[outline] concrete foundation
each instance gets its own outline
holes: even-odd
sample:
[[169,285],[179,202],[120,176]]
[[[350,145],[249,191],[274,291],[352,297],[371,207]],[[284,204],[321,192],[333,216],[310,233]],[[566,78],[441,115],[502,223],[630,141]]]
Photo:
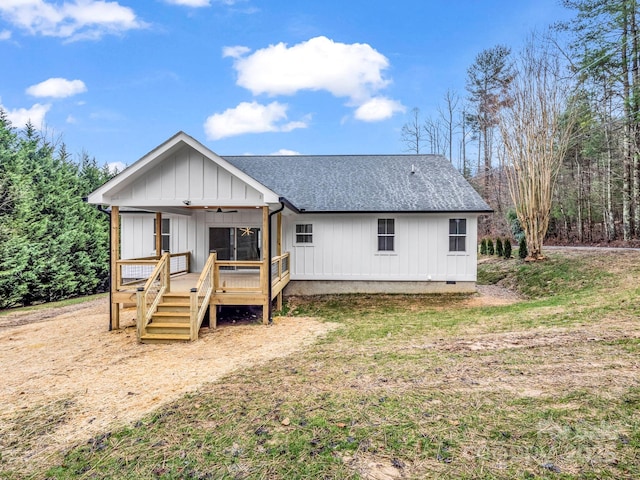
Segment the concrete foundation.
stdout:
[[381,294],[421,294],[476,293],[476,282],[459,282],[451,283],[435,281],[332,281],[304,280],[292,280],[284,289],[284,295],[297,295],[301,296],[310,295],[364,293]]

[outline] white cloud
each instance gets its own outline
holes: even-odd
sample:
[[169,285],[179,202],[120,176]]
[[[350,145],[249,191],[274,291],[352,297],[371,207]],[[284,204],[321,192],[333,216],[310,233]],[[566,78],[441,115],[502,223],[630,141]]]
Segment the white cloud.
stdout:
[[285,149],[281,149],[269,155],[288,156],[302,155],[299,152],[293,150]]
[[394,100],[384,97],[374,97],[361,105],[356,109],[355,114],[356,119],[369,122],[380,121],[392,117],[395,112],[405,112],[406,108],[400,103]]
[[299,121],[287,122],[287,105],[276,102],[265,105],[260,104],[255,102],[242,102],[237,107],[228,109],[221,113],[217,113],[208,117],[204,124],[204,129],[208,139],[215,140],[247,133],[282,132],[288,132],[298,128],[306,128],[308,124],[307,119]]
[[107,167],[109,171],[111,174],[115,174],[123,171],[127,166],[125,163],[121,162],[110,162],[112,163],[107,163]]
[[0,41],[9,40],[11,37],[11,31],[7,30],[3,30],[1,31],[0,32]]
[[66,123],[71,124],[75,124],[77,123],[77,119],[72,115],[68,115],[66,121]]
[[165,0],[167,3],[180,6],[194,7],[197,8],[202,7],[206,7],[210,6],[210,0]]
[[117,34],[133,29],[146,28],[146,24],[138,18],[133,10],[114,1],[94,0],[74,0],[61,3],[54,3],[43,0],[3,0],[0,4],[0,16],[15,26],[25,30],[34,35],[39,34],[46,36],[60,37],[72,40],[101,38],[104,34]]
[[50,110],[51,106],[50,104],[42,104],[36,103],[30,109],[21,108],[10,110],[0,104],[0,108],[5,110],[8,119],[15,128],[23,128],[29,121],[35,128],[39,129],[43,127],[46,113]]
[[387,86],[389,81],[382,76],[382,72],[390,66],[387,58],[367,44],[347,44],[335,42],[321,35],[291,47],[281,43],[258,50],[248,56],[236,58],[234,66],[238,74],[237,84],[249,90],[255,95],[261,94],[276,95],[292,95],[302,90],[326,90],[338,97],[347,97],[356,102]]
[[87,88],[83,81],[79,80],[69,80],[62,78],[51,78],[42,82],[27,88],[26,93],[32,96],[39,97],[64,98],[81,93],[86,92]]
[[365,121],[375,121],[388,118],[395,113],[405,111],[399,102],[377,95],[390,84],[390,80],[384,76],[384,72],[389,66],[388,59],[369,45],[361,43],[345,44],[320,36],[290,47],[283,42],[253,52],[245,46],[232,46],[223,48],[223,57],[230,57],[234,59],[234,67],[237,73],[237,85],[246,88],[255,95],[265,94],[270,96],[293,95],[303,90],[318,91],[326,91],[339,98],[348,98],[348,106],[357,107],[355,118]]
[[229,57],[237,59],[251,51],[248,47],[244,46],[230,46],[226,47],[223,47],[223,58]]

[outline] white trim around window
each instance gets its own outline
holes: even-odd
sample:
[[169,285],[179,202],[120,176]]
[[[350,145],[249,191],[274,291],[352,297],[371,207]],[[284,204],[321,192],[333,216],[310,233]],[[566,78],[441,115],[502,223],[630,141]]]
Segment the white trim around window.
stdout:
[[313,244],[313,224],[295,224],[295,245],[304,245],[308,246]]
[[377,221],[377,252],[395,252],[395,219],[391,218],[379,218]]
[[449,219],[449,253],[462,253],[466,252],[467,219]]

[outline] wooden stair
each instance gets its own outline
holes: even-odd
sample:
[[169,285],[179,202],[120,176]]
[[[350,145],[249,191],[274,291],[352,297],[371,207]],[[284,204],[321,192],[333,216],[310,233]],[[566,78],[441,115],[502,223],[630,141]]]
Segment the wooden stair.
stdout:
[[153,315],[151,321],[146,328],[146,333],[139,339],[143,343],[171,343],[179,341],[187,342],[191,339],[190,330],[190,296],[189,292],[172,292],[164,295],[156,311]]

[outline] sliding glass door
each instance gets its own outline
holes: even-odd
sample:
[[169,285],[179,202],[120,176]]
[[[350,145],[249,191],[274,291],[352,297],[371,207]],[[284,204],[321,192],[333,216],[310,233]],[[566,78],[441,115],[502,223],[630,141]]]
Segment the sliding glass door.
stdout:
[[216,251],[218,260],[230,260],[234,261],[255,260],[261,260],[261,254],[260,250],[261,240],[261,233],[260,228],[242,227],[209,227],[209,251]]

